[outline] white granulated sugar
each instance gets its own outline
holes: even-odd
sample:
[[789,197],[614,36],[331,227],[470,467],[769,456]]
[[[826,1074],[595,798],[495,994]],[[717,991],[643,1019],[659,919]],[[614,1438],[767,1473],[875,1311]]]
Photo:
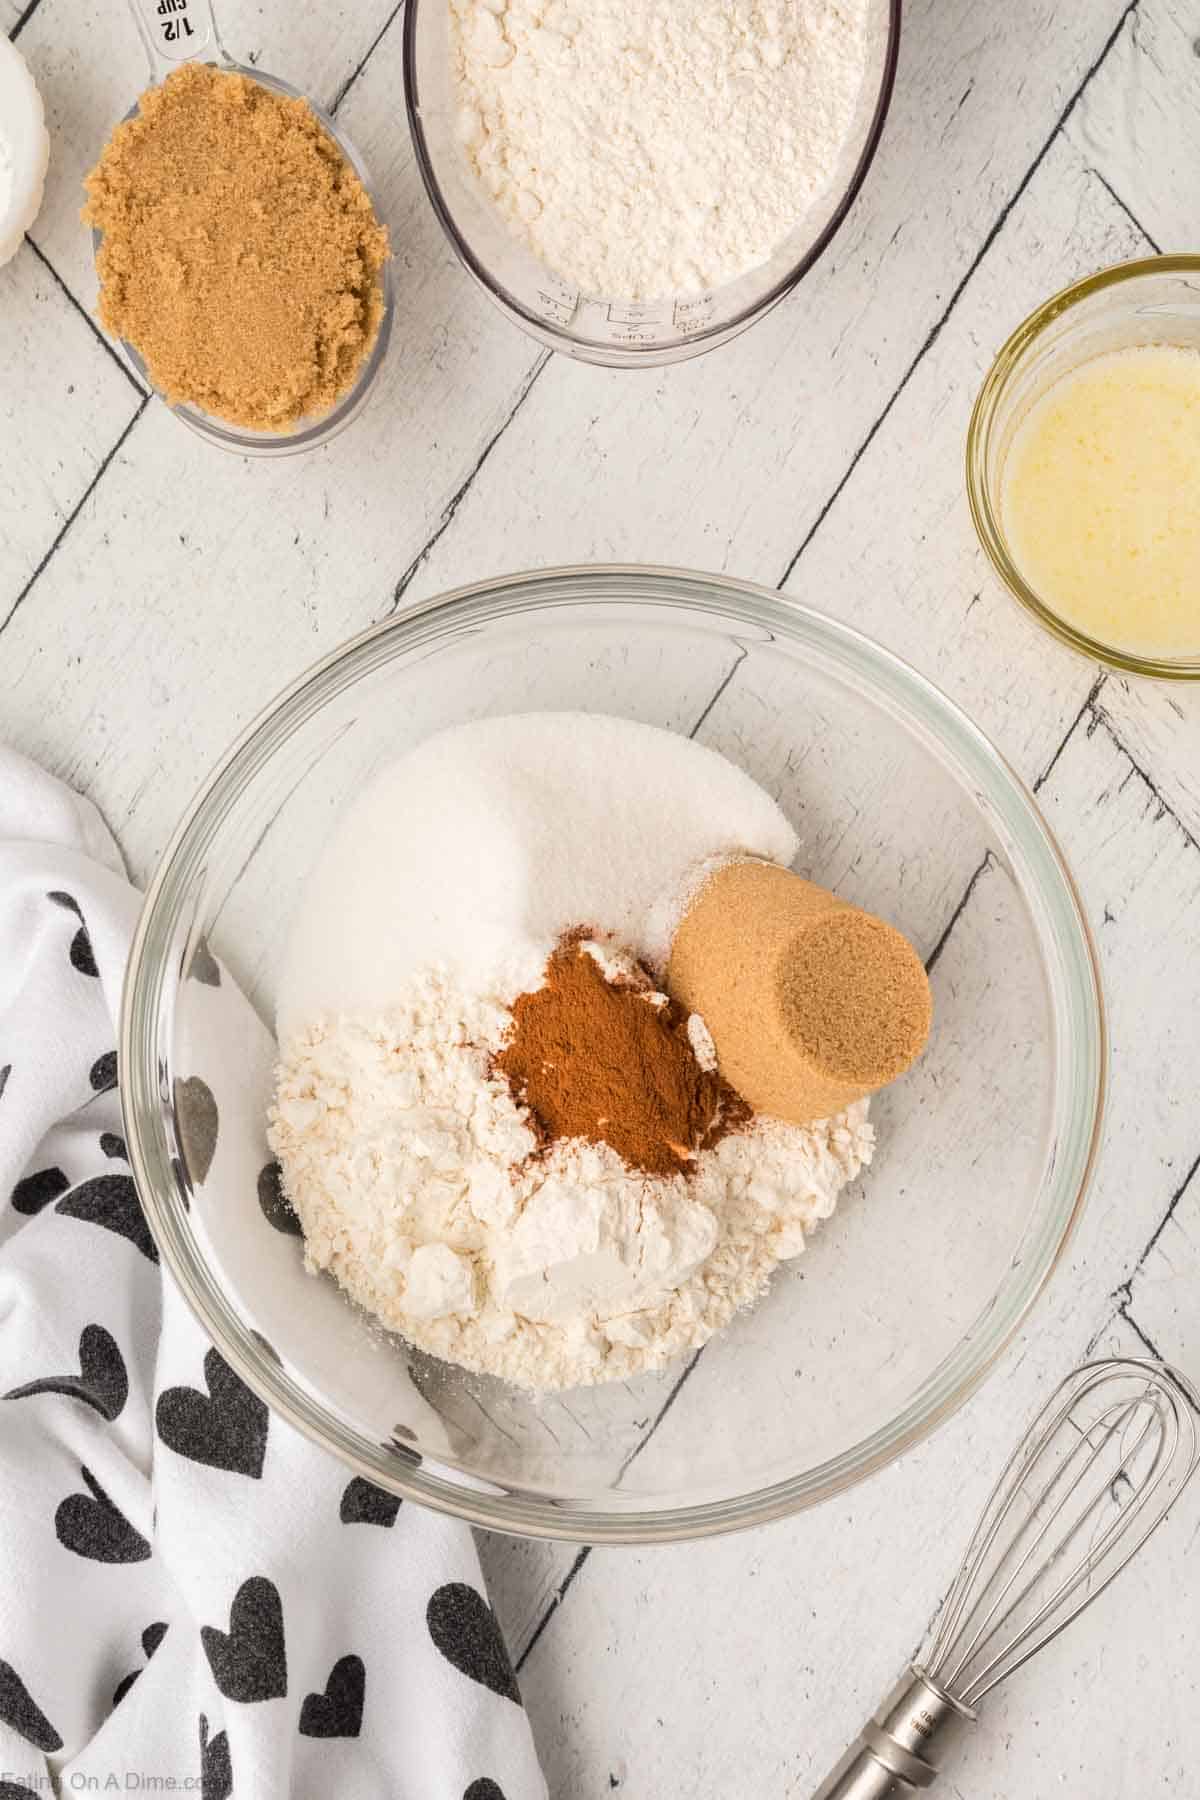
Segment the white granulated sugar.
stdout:
[[478,985],[511,995],[538,984],[548,953],[564,930],[584,925],[611,936],[657,969],[664,965],[680,900],[707,859],[747,853],[788,865],[798,849],[796,834],[781,811],[754,781],[720,755],[677,734],[607,715],[548,712],[474,721],[431,737],[379,774],[350,808],[306,884],[285,953],[276,1000],[280,1039],[327,1013],[370,1016],[399,998],[416,972],[441,964],[468,989]]
[[375,1014],[319,1018],[284,1041],[269,1136],[304,1231],[309,1268],[331,1271],[353,1298],[415,1344],[441,1357],[534,1389],[553,1389],[630,1376],[697,1347],[761,1294],[776,1264],[801,1253],[806,1236],[833,1211],[838,1192],[871,1160],[873,1138],[865,1101],[827,1122],[803,1128],[761,1119],[698,1156],[690,1177],[654,1178],[633,1172],[610,1147],[571,1140],[533,1158],[535,1141],[504,1080],[488,1071],[510,1021],[507,992],[465,989],[443,971],[425,970]]
[[868,0],[565,0],[449,0],[458,136],[479,180],[512,231],[547,266],[588,294],[635,300],[715,288],[766,261],[830,187],[856,114],[866,63]]

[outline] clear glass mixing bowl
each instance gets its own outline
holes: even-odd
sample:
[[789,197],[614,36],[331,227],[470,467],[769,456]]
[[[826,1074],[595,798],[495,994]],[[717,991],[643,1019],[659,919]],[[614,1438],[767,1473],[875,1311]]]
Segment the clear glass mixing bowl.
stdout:
[[829,188],[776,249],[770,260],[720,288],[637,302],[584,292],[546,269],[510,232],[471,174],[455,131],[456,109],[450,85],[450,10],[447,0],[408,0],[404,23],[406,105],[419,168],[433,207],[458,258],[502,310],[539,342],[574,357],[612,367],[653,367],[680,361],[733,338],[787,295],[824,251],[849,210],[876,152],[891,98],[899,50],[902,0],[868,0],[865,73],[857,111]]
[[[859,1480],[946,1419],[990,1368],[1048,1277],[1080,1210],[1096,1145],[1105,1069],[1104,1025],[1094,950],[1072,881],[1032,799],[976,727],[911,669],[845,626],[744,583],[665,571],[592,568],[516,576],[461,591],[363,634],[298,681],[246,732],[188,810],[151,885],[132,951],[119,1058],[127,1140],[144,1206],[165,1262],[223,1355],[266,1402],[367,1479],[484,1526],[602,1543],[693,1537],[790,1513]],[[618,713],[696,736],[737,762],[776,796],[801,833],[801,871],[899,924],[928,958],[937,1011],[930,1046],[915,1071],[876,1100],[877,1162],[764,1299],[687,1364],[636,1380],[539,1398],[419,1355],[354,1311],[330,1279],[309,1277],[278,1206],[262,1127],[270,1089],[271,1037],[246,1006],[241,1034],[217,1029],[218,1010],[244,994],[269,1023],[289,910],[347,799],[381,766],[435,730],[486,714],[568,708]],[[221,1094],[219,1122],[205,1089]]]

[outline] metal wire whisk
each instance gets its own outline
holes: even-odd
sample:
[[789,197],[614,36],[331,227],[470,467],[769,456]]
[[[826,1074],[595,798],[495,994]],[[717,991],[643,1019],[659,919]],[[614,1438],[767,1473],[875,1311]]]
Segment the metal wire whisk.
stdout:
[[1161,1522],[1200,1461],[1197,1430],[1200,1396],[1186,1377],[1158,1362],[1111,1359],[1083,1365],[1057,1389],[1013,1454],[985,1507],[924,1659],[913,1663],[812,1800],[900,1800],[932,1785],[949,1742],[991,1690],[1044,1647],[1110,1584]]

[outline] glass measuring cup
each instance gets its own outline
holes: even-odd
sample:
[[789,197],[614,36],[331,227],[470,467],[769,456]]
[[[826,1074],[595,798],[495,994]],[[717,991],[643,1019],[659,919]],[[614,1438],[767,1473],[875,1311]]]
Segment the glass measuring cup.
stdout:
[[[278,94],[304,101],[357,174],[378,218],[384,219],[379,197],[360,153],[332,117],[298,88],[277,77],[231,59],[222,44],[211,0],[128,0],[148,56],[151,86],[161,83],[172,70],[189,61],[209,62],[231,73],[237,73]],[[384,360],[390,338],[394,301],[390,261],[380,272],[384,308],[375,340],[351,388],[329,411],[301,420],[286,432],[256,431],[230,424],[189,404],[175,404],[170,409],[179,420],[208,441],[240,455],[267,457],[296,453],[328,442],[361,412]],[[120,340],[122,352],[144,385],[153,386],[143,358],[129,342]],[[93,252],[98,251],[103,234],[93,230]],[[137,101],[124,116],[132,119],[138,112]]]
[[429,198],[458,258],[498,306],[537,341],[578,359],[612,367],[654,367],[683,360],[735,337],[787,295],[827,247],[856,197],[878,146],[891,96],[898,58],[902,0],[867,0],[865,70],[855,115],[830,185],[764,264],[715,289],[635,302],[586,292],[550,271],[515,237],[472,176],[456,132],[457,109],[451,82],[450,8],[446,0],[407,0],[404,24],[404,72],[406,105],[418,164]]

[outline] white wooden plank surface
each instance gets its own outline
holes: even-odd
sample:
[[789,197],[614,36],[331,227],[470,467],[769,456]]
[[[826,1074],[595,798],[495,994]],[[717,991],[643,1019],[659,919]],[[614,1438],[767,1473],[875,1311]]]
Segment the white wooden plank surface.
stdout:
[[4,620],[65,522],[78,505],[140,403],[138,393],[49,270],[26,243],[0,273],[0,436],[0,621]]
[[1196,249],[1195,187],[1200,154],[1200,108],[1195,104],[1200,87],[1200,18],[1193,0],[1142,0],[1067,125],[1068,134],[1119,195],[1161,252],[1190,252]]
[[[921,0],[909,5],[897,96],[878,162],[832,252],[783,308],[724,352],[658,375],[620,376],[545,358],[474,293],[431,220],[402,127],[400,30],[388,0],[299,11],[274,0],[220,0],[227,46],[334,103],[377,174],[398,253],[398,332],[384,380],[365,419],[322,453],[277,464],[244,464],[205,449],[151,402],[130,428],[140,397],[28,245],[0,281],[0,731],[97,798],[142,876],[204,770],[251,714],[314,657],[396,605],[505,568],[597,557],[684,562],[778,583],[888,641],[953,692],[1040,790],[1097,926],[1111,1009],[1115,1078],[1102,1167],[1080,1234],[1042,1305],[996,1374],[955,1421],[901,1464],[819,1512],[737,1540],[665,1551],[605,1554],[486,1538],[483,1557],[498,1611],[522,1670],[554,1800],[805,1794],[913,1648],[1014,1431],[1087,1346],[1137,1352],[1149,1342],[1199,1374],[1200,1130],[1191,1094],[1200,1053],[1200,693],[1106,678],[1038,633],[995,586],[971,537],[960,480],[964,421],[991,354],[1024,311],[1078,273],[1159,245],[1193,249],[1200,208],[1200,20],[1192,0],[1018,0],[1003,9]],[[1200,1760],[1200,1610],[1194,1604],[1200,1528],[1196,1498],[1114,1596],[1000,1695],[943,1785],[956,1800],[1190,1798]],[[116,0],[37,0],[20,37],[48,96],[54,160],[35,243],[83,309],[95,295],[89,245],[77,219],[80,177],[144,78],[136,36]],[[698,664],[679,678],[697,716],[723,672]],[[735,681],[708,723],[716,735],[754,698]],[[680,1392],[670,1428],[684,1431],[701,1386]],[[0,0],[0,30],[17,18],[16,0]]]
[[[607,1759],[622,1758],[621,1791],[638,1800],[677,1790],[705,1796],[757,1791],[805,1794],[911,1652],[954,1567],[961,1544],[1021,1420],[1106,1326],[1147,1241],[1200,1147],[1200,1126],[1174,1072],[1200,1062],[1200,972],[1180,969],[1168,924],[1193,914],[1200,899],[1200,854],[1158,805],[1106,731],[1079,726],[1041,794],[1051,823],[1064,838],[1090,914],[1101,923],[1099,943],[1111,1000],[1115,1070],[1104,1157],[1080,1231],[1033,1324],[993,1378],[950,1427],[876,1481],[790,1524],[719,1543],[636,1553],[631,1580],[616,1552],[593,1552],[532,1652],[522,1677],[555,1794],[600,1797]],[[1035,1671],[1001,1705],[1006,1724],[981,1730],[960,1762],[959,1787],[970,1800],[1010,1800],[1011,1794],[1171,1793],[1170,1771],[1154,1749],[1161,1715],[1134,1719],[1124,1705],[1106,1706],[1114,1612],[1083,1620],[1050,1671],[1051,1706]],[[1159,1671],[1179,1755],[1200,1759],[1196,1667],[1181,1657]],[[1142,1659],[1153,1650],[1151,1588],[1137,1569],[1127,1577],[1121,1615]],[[528,1589],[551,1591],[563,1561],[524,1551]],[[688,1432],[689,1382],[661,1430]],[[1141,1766],[1147,1786],[1102,1786],[1111,1764],[1132,1776]],[[1187,1525],[1176,1528],[1175,1571],[1186,1557]],[[1147,1009],[1144,997],[1171,989],[1171,1006]],[[687,1731],[687,1719],[703,1715],[704,1732]],[[694,1405],[706,1416],[698,1369]],[[1056,1721],[1048,1744],[1038,1715]]]
[[1129,1305],[1146,1336],[1160,1354],[1192,1372],[1193,1376],[1200,1374],[1200,1309],[1195,1301],[1200,1288],[1200,1184],[1190,1169],[1191,1177],[1147,1253],[1145,1260],[1130,1284]]
[[[1000,343],[1040,298],[1088,269],[1137,253],[1140,236],[1070,146],[1058,139],[1050,150],[967,286],[949,319],[854,470],[786,584],[786,593],[837,611],[911,660],[967,708],[1030,782],[1044,769],[1095,678],[1094,668],[1046,637],[994,582],[971,527],[963,487],[963,445],[974,396]],[[872,510],[887,523],[883,530],[863,530]]]
[[516,568],[582,558],[656,561],[726,571],[775,585],[952,296],[1122,11],[1116,0],[1069,8],[1044,0],[999,9],[921,0],[906,9],[899,83],[879,157],[833,250],[787,304],[719,355],[624,381],[561,358],[550,364],[410,590],[414,598],[478,576],[480,545],[502,538],[504,566]]
[[1200,838],[1200,689],[1188,683],[1160,684],[1125,680],[1110,674],[1096,703],[1135,761],[1146,770],[1165,803],[1172,807],[1183,824],[1195,837]]

